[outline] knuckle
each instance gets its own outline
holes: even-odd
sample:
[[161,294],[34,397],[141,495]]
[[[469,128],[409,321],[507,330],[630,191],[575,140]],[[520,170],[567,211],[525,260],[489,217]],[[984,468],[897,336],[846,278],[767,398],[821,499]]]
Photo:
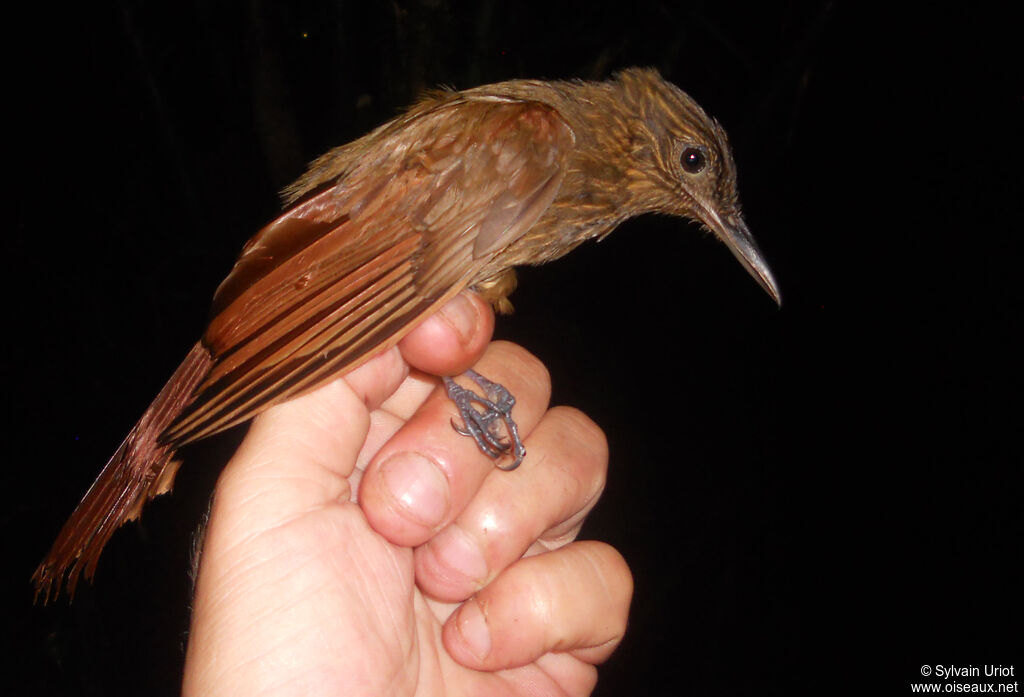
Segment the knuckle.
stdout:
[[634,589],[634,580],[630,569],[626,561],[619,551],[610,545],[600,541],[587,541],[579,543],[590,559],[595,572],[600,578],[606,590],[608,598],[616,612],[615,616],[625,625]]
[[563,436],[560,458],[562,467],[566,468],[573,480],[577,482],[578,496],[582,501],[581,513],[586,514],[590,510],[602,493],[606,484],[609,459],[608,443],[604,433],[596,423],[580,410],[570,407],[555,407],[548,413],[554,425]]
[[524,382],[534,387],[541,387],[545,393],[549,394],[551,387],[551,379],[549,371],[541,360],[521,346],[505,341],[496,341],[491,345],[491,350],[500,361],[502,365]]
[[558,406],[551,409],[549,413],[551,418],[558,420],[562,429],[571,439],[573,448],[582,448],[603,468],[607,463],[609,454],[607,437],[602,429],[586,414],[575,407],[563,406]]

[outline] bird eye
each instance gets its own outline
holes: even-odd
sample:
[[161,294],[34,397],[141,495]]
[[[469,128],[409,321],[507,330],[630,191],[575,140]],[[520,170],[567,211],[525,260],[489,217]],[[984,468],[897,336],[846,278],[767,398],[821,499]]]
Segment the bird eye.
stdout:
[[682,168],[688,173],[692,174],[696,174],[702,171],[706,165],[706,157],[704,153],[700,148],[694,147],[688,147],[682,153],[680,159]]

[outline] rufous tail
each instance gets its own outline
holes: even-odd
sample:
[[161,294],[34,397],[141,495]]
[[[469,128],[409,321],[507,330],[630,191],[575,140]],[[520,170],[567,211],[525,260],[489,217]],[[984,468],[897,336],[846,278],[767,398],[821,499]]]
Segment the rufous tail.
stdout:
[[108,462],[61,530],[50,552],[33,574],[36,602],[40,599],[45,603],[59,594],[62,583],[66,583],[68,595],[72,597],[81,574],[91,580],[101,552],[114,531],[124,522],[136,519],[146,501],[170,490],[179,462],[174,457],[177,444],[160,444],[159,436],[191,401],[194,391],[209,371],[213,363],[210,353],[201,343],[197,343]]

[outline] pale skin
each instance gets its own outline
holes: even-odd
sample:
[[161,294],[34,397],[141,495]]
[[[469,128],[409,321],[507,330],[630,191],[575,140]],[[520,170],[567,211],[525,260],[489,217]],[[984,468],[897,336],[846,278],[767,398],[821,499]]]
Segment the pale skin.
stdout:
[[[605,543],[573,541],[604,486],[608,452],[602,431],[580,412],[566,407],[547,408],[551,384],[542,364],[517,345],[490,342],[494,315],[480,298],[464,292],[392,349],[341,379],[260,415],[218,482],[200,566],[184,678],[183,695],[303,695],[589,695],[597,681],[596,666],[609,656],[624,635],[633,582],[623,558]],[[529,454],[514,472],[501,472],[473,443],[450,428],[457,413],[433,375],[458,373],[471,366],[509,388],[519,399],[514,412]]]

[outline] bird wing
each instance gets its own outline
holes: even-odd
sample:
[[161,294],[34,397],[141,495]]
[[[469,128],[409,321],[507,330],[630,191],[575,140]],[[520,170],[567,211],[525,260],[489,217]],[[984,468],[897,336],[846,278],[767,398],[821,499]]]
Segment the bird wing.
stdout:
[[574,136],[555,110],[541,103],[492,98],[471,100],[453,96],[420,105],[409,114],[328,156],[343,173],[340,181],[312,194],[267,226],[252,239],[214,299],[213,318],[202,340],[215,362],[189,405],[160,437],[160,442],[177,446],[197,440],[248,419],[269,406],[306,391],[341,370],[348,370],[395,343],[431,312],[465,287],[491,258],[525,233],[549,206],[562,182]]

